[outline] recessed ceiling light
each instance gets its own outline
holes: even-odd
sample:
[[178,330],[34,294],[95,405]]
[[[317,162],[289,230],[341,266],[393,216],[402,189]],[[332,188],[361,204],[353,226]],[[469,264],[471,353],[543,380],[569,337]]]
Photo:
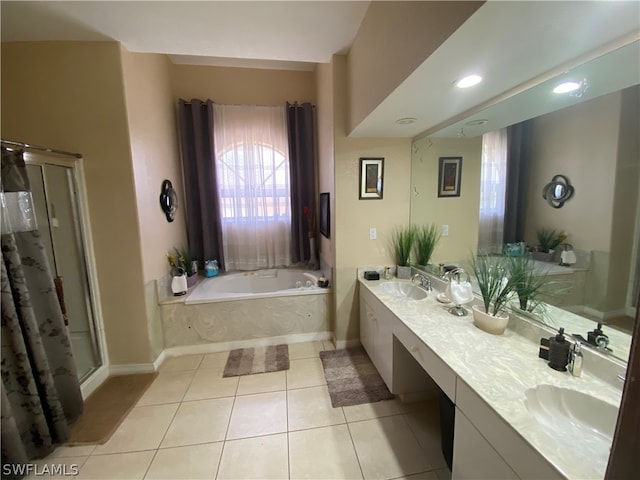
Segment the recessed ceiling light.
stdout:
[[480,75],[475,74],[464,77],[456,82],[456,86],[459,88],[468,88],[474,86],[478,84],[482,81],[482,77]]
[[479,126],[484,125],[489,122],[488,121],[487,119],[476,119],[478,120],[473,120],[465,123],[465,126]]
[[559,94],[568,93],[577,90],[581,87],[582,83],[580,82],[572,81],[568,81],[560,84],[556,86],[553,90],[553,92]]
[[401,118],[396,120],[395,123],[402,125],[406,125],[415,123],[417,119],[413,117],[404,117],[406,118]]

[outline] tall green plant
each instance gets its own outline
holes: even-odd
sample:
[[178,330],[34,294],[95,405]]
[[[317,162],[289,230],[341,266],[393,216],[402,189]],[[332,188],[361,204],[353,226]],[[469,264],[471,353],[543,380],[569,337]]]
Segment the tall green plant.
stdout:
[[441,236],[440,231],[437,225],[432,223],[428,225],[424,225],[416,228],[415,249],[415,257],[417,265],[427,265],[431,258],[437,244]]
[[550,281],[547,275],[541,268],[537,267],[535,261],[528,255],[513,257],[509,257],[508,266],[508,274],[517,280],[514,284],[514,291],[518,298],[521,310],[532,312],[538,308],[542,302],[542,295],[546,296],[550,294],[549,287]]
[[411,255],[416,236],[416,227],[412,225],[402,227],[395,227],[392,233],[391,242],[397,266],[409,266]]
[[471,267],[478,283],[483,302],[484,312],[493,315],[498,315],[505,307],[512,295],[519,278],[508,274],[508,266],[504,257],[491,256],[485,255],[478,255],[471,258]]

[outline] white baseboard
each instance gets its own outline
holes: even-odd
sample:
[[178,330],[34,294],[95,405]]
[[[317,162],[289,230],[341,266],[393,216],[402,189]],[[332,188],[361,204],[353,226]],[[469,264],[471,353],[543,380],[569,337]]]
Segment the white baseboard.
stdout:
[[282,344],[291,344],[315,341],[325,341],[331,339],[331,332],[319,332],[317,333],[293,334],[274,337],[260,338],[255,339],[234,341],[170,347],[165,349],[159,356],[154,363],[156,370],[167,358],[185,355],[214,353],[228,351],[240,348],[251,348]]
[[337,350],[342,349],[354,347],[357,347],[361,345],[361,343],[359,339],[353,340],[334,340],[335,347]]
[[133,374],[146,373],[153,373],[155,370],[153,363],[146,363],[142,364],[133,364],[111,365],[109,367],[109,374],[114,376],[117,375]]

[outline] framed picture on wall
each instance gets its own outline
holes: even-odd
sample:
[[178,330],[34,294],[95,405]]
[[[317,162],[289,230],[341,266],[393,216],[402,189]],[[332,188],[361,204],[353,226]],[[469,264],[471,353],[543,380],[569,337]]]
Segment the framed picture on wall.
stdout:
[[456,197],[460,196],[461,177],[462,157],[440,157],[439,160],[438,187],[438,197]]
[[321,234],[327,238],[330,238],[330,195],[327,191],[326,193],[320,193],[319,212],[320,213],[319,220],[319,230]]
[[359,182],[360,184],[359,199],[383,199],[383,174],[384,158],[360,158],[360,171]]

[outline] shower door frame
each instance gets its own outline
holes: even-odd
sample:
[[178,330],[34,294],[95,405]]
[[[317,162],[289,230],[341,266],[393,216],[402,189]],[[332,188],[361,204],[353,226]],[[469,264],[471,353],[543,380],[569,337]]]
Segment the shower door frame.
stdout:
[[[26,148],[24,158],[26,164],[43,166],[48,164],[68,168],[71,174],[68,178],[73,184],[68,186],[73,188],[72,201],[72,206],[74,217],[78,222],[75,227],[76,238],[79,244],[86,274],[86,278],[84,282],[87,307],[89,318],[89,327],[92,344],[95,350],[98,363],[82,380],[81,387],[83,396],[85,399],[108,374],[109,359],[104,332],[102,311],[100,306],[98,285],[94,251],[90,228],[90,219],[88,209],[88,202],[82,157],[74,157],[47,152],[30,151]],[[43,180],[46,196],[46,175],[44,167],[42,170]]]

